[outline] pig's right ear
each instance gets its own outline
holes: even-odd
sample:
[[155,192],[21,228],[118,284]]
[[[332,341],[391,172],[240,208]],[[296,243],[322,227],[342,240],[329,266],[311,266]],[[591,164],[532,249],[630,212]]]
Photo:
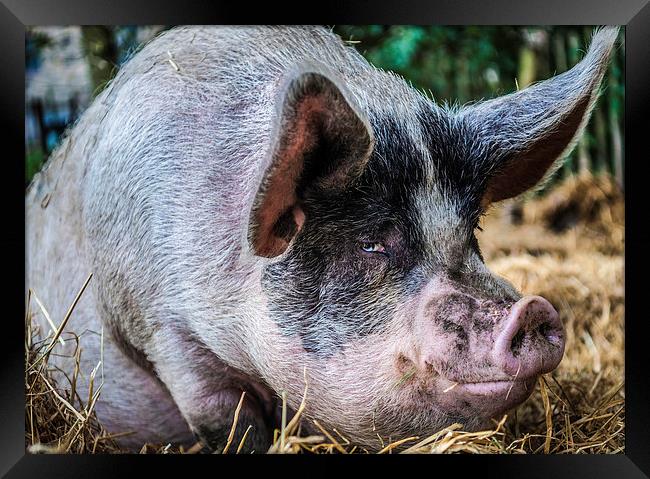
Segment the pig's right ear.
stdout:
[[294,75],[286,84],[278,103],[278,121],[272,141],[273,145],[266,169],[250,215],[248,238],[254,253],[259,256],[274,257],[284,252],[305,221],[305,215],[301,205],[306,192],[314,189],[339,190],[344,188],[363,171],[373,147],[373,136],[368,122],[353,105],[350,95],[343,95],[344,89],[320,73],[307,72]]
[[561,165],[561,161],[571,152],[590,116],[618,34],[618,27],[605,27],[596,32],[586,56],[570,70],[512,94],[496,98],[467,108],[463,114],[478,129],[483,140],[498,152],[489,175],[483,200],[484,207],[492,203],[517,196],[538,184],[542,184]]

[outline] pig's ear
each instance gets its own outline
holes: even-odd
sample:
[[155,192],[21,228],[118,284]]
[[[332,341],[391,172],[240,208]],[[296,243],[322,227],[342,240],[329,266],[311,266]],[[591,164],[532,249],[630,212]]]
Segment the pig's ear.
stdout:
[[474,105],[463,112],[464,117],[477,127],[481,136],[497,153],[483,200],[484,205],[519,195],[550,176],[562,164],[561,160],[571,152],[589,118],[618,33],[618,27],[605,27],[596,32],[588,52],[582,61],[568,71],[515,93]]
[[368,122],[353,105],[349,95],[343,95],[344,90],[322,74],[310,72],[297,73],[286,84],[280,96],[277,109],[278,122],[272,140],[273,148],[251,212],[248,237],[254,253],[259,256],[273,257],[283,253],[306,219],[301,204],[306,192],[316,189],[333,191],[344,188],[363,171],[373,146],[373,136]]

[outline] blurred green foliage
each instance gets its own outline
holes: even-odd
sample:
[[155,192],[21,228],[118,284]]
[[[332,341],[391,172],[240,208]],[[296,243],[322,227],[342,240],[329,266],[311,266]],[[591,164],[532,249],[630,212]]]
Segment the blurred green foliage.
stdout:
[[[331,29],[379,68],[393,71],[403,76],[413,85],[440,103],[460,104],[505,94],[569,69],[582,58],[588,46],[594,26],[531,27],[511,26],[460,26],[366,25],[362,26],[338,25]],[[612,172],[622,184],[623,172],[625,65],[624,29],[621,30],[619,43],[604,82],[605,87],[581,140],[561,171],[562,176],[584,169]],[[118,66],[137,48],[136,34],[141,27],[132,26],[82,27],[82,47],[92,74],[94,94],[98,93],[117,70]],[[26,172],[28,181],[39,167],[43,154],[39,145],[27,145]],[[28,35],[26,54],[28,60],[37,58],[40,51],[49,46],[48,39],[40,34]]]
[[45,159],[43,149],[39,148],[31,148],[26,150],[25,167],[25,175],[26,179],[31,179],[40,169]]
[[517,71],[519,49],[517,45],[520,34],[515,28],[492,27],[398,26],[337,26],[333,29],[345,40],[351,40],[353,45],[375,66],[401,74],[417,88],[430,91],[436,99],[464,102],[485,96],[492,96],[514,88],[514,81]]
[[[526,26],[458,26],[368,25],[364,26],[338,25],[332,29],[377,67],[398,73],[439,103],[460,104],[506,94],[569,69],[584,56],[595,26]],[[617,47],[604,82],[604,89],[578,147],[567,161],[560,177],[583,169],[612,172],[622,184],[624,123],[624,31],[622,28]]]

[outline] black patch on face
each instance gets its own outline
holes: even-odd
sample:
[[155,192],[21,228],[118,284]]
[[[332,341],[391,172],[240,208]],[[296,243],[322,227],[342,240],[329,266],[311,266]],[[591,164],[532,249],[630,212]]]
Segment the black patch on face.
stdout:
[[[311,353],[327,356],[348,342],[360,337],[382,331],[403,300],[407,283],[413,286],[426,278],[414,280],[410,273],[421,259],[423,249],[413,210],[411,192],[422,187],[424,179],[423,158],[400,127],[393,120],[381,124],[382,136],[390,141],[378,142],[362,176],[348,190],[334,194],[328,190],[316,188],[301,192],[300,200],[307,219],[285,259],[267,266],[261,283],[269,296],[271,313],[286,334],[297,334],[302,338],[304,348]],[[387,255],[362,252],[360,245],[364,242],[380,242],[386,246]]]
[[484,258],[477,239],[474,233],[473,232],[470,238],[470,245],[479,258],[480,258],[481,262],[484,262]]
[[[468,134],[460,125],[441,114],[437,116],[429,106],[415,105],[424,110],[421,127],[433,161],[420,151],[397,121],[388,118],[373,127],[378,134],[374,150],[362,175],[345,191],[334,193],[318,186],[300,192],[300,201],[306,217],[305,223],[284,258],[267,266],[263,272],[262,286],[268,295],[270,314],[287,335],[299,335],[307,352],[326,357],[357,338],[383,331],[400,306],[429,280],[433,269],[427,254],[430,245],[424,244],[419,216],[414,203],[414,193],[425,188],[432,161],[441,181],[443,193],[462,205],[463,217],[471,232],[480,214],[480,200],[484,183],[468,165],[474,150],[472,143],[459,136]],[[380,242],[386,246],[388,255],[361,252],[360,246],[363,241]]]
[[479,134],[465,121],[447,114],[432,106],[426,105],[419,117],[424,138],[436,171],[439,185],[444,195],[460,204],[459,213],[473,228],[477,227],[482,212],[481,203],[488,180],[497,162],[495,148],[481,140]]

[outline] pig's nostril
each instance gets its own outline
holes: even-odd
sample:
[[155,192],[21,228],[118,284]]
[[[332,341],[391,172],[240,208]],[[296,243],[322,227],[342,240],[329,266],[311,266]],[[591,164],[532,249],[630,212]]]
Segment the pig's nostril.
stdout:
[[511,308],[502,330],[496,340],[493,352],[494,359],[497,363],[507,374],[525,377],[541,374],[553,370],[562,358],[564,347],[564,331],[557,312],[549,302],[543,298],[536,296],[527,296],[518,301]]
[[525,332],[522,328],[512,339],[510,349],[514,357],[518,357],[520,352],[521,348],[525,335]]
[[528,341],[532,344],[542,342],[556,343],[558,341],[557,328],[549,321],[545,321],[528,330],[523,326],[513,337],[510,344],[510,351],[515,358],[519,356],[525,341]]
[[543,339],[547,341],[552,342],[556,335],[552,334],[555,329],[550,322],[542,322],[536,329],[536,333]]

